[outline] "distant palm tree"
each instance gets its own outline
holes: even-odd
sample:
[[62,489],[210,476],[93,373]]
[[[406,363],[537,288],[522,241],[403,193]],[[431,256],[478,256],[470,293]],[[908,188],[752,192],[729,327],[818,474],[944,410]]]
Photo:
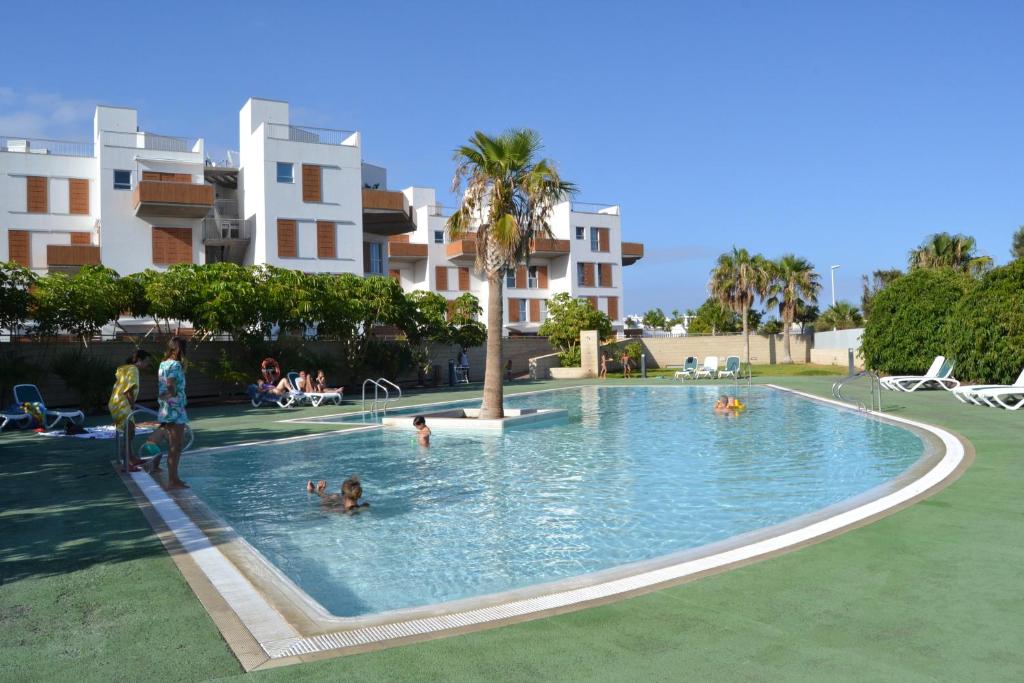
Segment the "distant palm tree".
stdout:
[[852,304],[840,301],[824,311],[815,322],[816,331],[825,331],[829,329],[838,330],[856,328],[862,326],[864,321],[860,311]]
[[470,235],[476,239],[476,269],[488,281],[487,350],[481,419],[503,418],[503,370],[502,347],[504,274],[526,261],[531,240],[535,237],[551,237],[549,218],[554,206],[576,193],[575,185],[561,178],[550,160],[537,157],[542,147],[540,135],[529,129],[513,129],[496,136],[490,136],[478,131],[463,145],[456,149],[453,157],[457,164],[452,183],[452,192],[459,193],[465,183],[461,206],[447,220],[446,226],[450,239],[457,240]]
[[821,288],[820,277],[815,271],[813,265],[807,260],[792,254],[785,254],[778,260],[770,263],[767,308],[778,307],[782,322],[784,338],[782,363],[787,364],[793,363],[791,352],[791,336],[790,329],[798,311],[808,306],[815,304]]
[[715,267],[710,274],[709,289],[713,297],[742,317],[742,330],[744,338],[746,363],[750,364],[749,323],[749,312],[757,297],[766,298],[769,287],[771,268],[768,261],[760,254],[751,255],[746,249],[738,249],[734,246],[732,251],[720,255]]
[[918,247],[909,253],[908,264],[910,268],[949,268],[974,275],[978,275],[992,267],[992,257],[976,255],[976,239],[967,235],[942,232],[931,235]]
[[1024,259],[1024,225],[1021,225],[1015,232],[1012,239],[1011,254],[1014,259]]

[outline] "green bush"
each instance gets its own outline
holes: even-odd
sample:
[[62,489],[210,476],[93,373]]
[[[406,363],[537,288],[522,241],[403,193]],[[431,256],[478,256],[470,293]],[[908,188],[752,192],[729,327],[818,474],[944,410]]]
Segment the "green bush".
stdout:
[[577,345],[557,353],[562,367],[581,367],[581,348]]
[[898,278],[876,294],[872,302],[872,316],[867,322],[862,341],[862,351],[868,367],[885,373],[917,374],[925,372],[936,355],[955,356],[948,348],[944,333],[946,323],[957,303],[973,285],[970,276],[947,269],[916,269],[905,276]]
[[954,374],[958,379],[983,382],[1012,383],[1024,367],[1024,261],[1019,260],[986,273],[982,280],[960,300],[946,322],[945,336],[948,341],[948,355],[956,359],[957,363]]

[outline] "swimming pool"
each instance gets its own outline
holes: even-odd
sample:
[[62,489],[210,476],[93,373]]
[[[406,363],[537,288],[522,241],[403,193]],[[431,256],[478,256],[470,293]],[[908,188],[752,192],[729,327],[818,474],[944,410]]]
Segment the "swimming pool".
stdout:
[[[745,394],[749,408],[734,419],[716,415],[709,409],[719,389],[712,387],[586,387],[508,397],[506,405],[567,408],[567,421],[494,433],[436,434],[429,450],[414,445],[411,430],[385,429],[292,442],[275,442],[189,456],[186,466],[193,494],[325,610],[338,617],[362,616],[503,592],[656,558],[760,529],[839,503],[889,481],[912,466],[926,451],[921,437],[906,429],[777,391],[756,388]],[[372,510],[352,517],[324,511],[304,489],[306,479],[327,479],[334,491],[348,474],[359,474]]]

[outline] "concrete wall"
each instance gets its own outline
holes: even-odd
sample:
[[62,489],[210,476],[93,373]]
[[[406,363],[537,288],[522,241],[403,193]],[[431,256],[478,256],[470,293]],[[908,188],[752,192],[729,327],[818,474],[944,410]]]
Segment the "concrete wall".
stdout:
[[[813,348],[810,352],[811,363],[822,365],[831,365],[844,367],[848,367],[848,349],[823,349]],[[856,369],[864,369],[865,365],[863,356],[858,349],[854,356],[854,364]]]
[[864,332],[864,328],[852,328],[852,329],[832,331],[815,332],[814,337],[814,349],[832,349],[845,350],[850,348],[859,349],[861,344],[861,340]]
[[[717,355],[723,363],[726,356],[735,355],[744,358],[744,341],[742,335],[719,335],[715,336],[700,336],[638,339],[646,349],[648,367],[681,366],[687,356],[693,355],[702,360],[708,355]],[[753,364],[773,364],[781,362],[783,347],[782,334],[768,337],[750,334],[751,360]],[[811,361],[809,338],[796,335],[791,335],[791,350],[794,362],[805,363]]]
[[[230,342],[205,342],[190,350],[187,389],[189,397],[194,398],[240,395],[241,388],[206,376],[198,370],[197,366],[218,358],[222,350],[232,351],[236,346]],[[0,361],[26,363],[46,368],[61,354],[77,351],[79,346],[72,344],[0,343]],[[72,406],[78,402],[78,396],[65,385],[60,377],[45,371],[34,375],[26,370],[25,374],[12,373],[12,384],[24,382],[37,383],[49,407]],[[529,373],[529,358],[553,352],[546,338],[508,338],[503,341],[503,355],[506,360],[511,359],[513,376],[520,376]],[[130,343],[118,342],[94,343],[87,351],[91,356],[103,359],[113,365],[121,364],[136,348]],[[430,353],[432,361],[441,368],[439,376],[441,383],[447,383],[447,361],[457,357],[458,350],[447,345],[434,347]],[[467,350],[470,362],[469,378],[474,382],[483,381],[486,353],[484,346]],[[142,372],[141,401],[152,404],[156,396],[156,372]],[[308,349],[316,355],[328,355],[338,347],[330,342],[311,342]],[[410,368],[398,378],[388,378],[407,384],[416,382],[418,373],[415,368]],[[0,397],[0,406],[6,407],[11,404],[10,387],[4,387],[5,395]],[[357,396],[358,387],[347,387],[347,396]],[[257,372],[254,366],[252,374],[254,380]],[[112,387],[114,377],[111,373],[110,382]],[[288,367],[285,371],[300,369]]]

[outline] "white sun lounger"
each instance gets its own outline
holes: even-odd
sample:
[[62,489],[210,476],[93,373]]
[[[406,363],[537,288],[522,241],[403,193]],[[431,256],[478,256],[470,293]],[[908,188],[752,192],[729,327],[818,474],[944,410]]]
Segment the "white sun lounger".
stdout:
[[14,423],[19,423],[19,426],[25,426],[33,420],[29,414],[22,412],[16,412],[14,413],[5,411],[0,413],[0,431],[9,424]]
[[296,396],[296,402],[301,403],[308,403],[314,407],[318,407],[326,401],[338,405],[342,404],[343,396],[342,392],[320,392],[298,391],[298,372],[292,371],[287,374],[290,386]]
[[688,356],[684,361],[682,370],[675,372],[673,378],[681,380],[692,379],[699,366],[699,362],[696,356]]
[[883,387],[890,390],[899,390],[894,383],[903,380],[915,380],[924,377],[932,377],[937,376],[945,361],[945,356],[936,356],[931,365],[923,376],[911,375],[897,375],[880,378],[880,382]]
[[[991,388],[979,390],[973,395],[985,404],[991,407],[1000,407],[1012,411],[1020,410],[1024,405],[1024,385],[1016,384],[1013,386],[1008,386],[997,388]],[[1022,381],[1018,378],[1018,382]]]
[[702,366],[694,372],[694,379],[706,378],[710,379],[715,378],[718,372],[719,360],[717,356],[710,356],[706,357]]
[[33,403],[38,405],[44,416],[44,427],[49,430],[56,426],[62,420],[66,420],[80,424],[84,422],[84,414],[81,410],[65,411],[47,409],[37,386],[33,384],[18,384],[13,387],[14,402],[18,404]]
[[[1012,385],[983,385],[959,386],[950,392],[960,401],[964,403],[978,405],[992,405],[978,396],[979,393],[995,390],[1003,390],[1024,389],[1024,369]],[[1013,395],[1010,392],[1006,395]]]
[[896,391],[911,392],[921,389],[939,388],[951,391],[959,386],[959,381],[952,377],[952,370],[956,362],[944,359],[937,372],[932,373],[931,370],[923,376],[912,376],[890,377],[888,382],[883,385],[888,389]]

